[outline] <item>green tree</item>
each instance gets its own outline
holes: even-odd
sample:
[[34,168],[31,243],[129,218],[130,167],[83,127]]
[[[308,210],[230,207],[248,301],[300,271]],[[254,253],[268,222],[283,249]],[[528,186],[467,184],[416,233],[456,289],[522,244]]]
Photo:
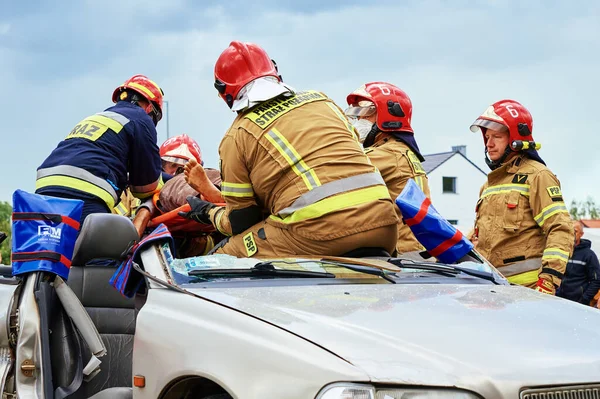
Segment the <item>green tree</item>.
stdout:
[[593,198],[588,196],[586,200],[579,201],[573,200],[571,203],[569,211],[573,219],[577,220],[582,219],[600,219],[600,208],[595,202]]
[[6,264],[10,264],[11,248],[11,224],[12,206],[8,202],[0,201],[0,232],[7,233],[8,237],[0,246],[0,253],[2,260],[0,263]]

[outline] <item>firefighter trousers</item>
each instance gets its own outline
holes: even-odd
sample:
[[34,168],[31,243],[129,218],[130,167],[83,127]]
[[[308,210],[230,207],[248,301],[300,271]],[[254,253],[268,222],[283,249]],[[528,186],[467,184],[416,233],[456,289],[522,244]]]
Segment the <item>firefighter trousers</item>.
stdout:
[[331,240],[313,240],[294,234],[287,230],[281,229],[264,222],[260,222],[238,235],[233,236],[219,246],[214,253],[227,254],[239,257],[275,257],[305,255],[318,255],[339,256],[355,249],[366,247],[372,247],[383,248],[391,254],[395,248],[398,233],[396,224],[381,227]]

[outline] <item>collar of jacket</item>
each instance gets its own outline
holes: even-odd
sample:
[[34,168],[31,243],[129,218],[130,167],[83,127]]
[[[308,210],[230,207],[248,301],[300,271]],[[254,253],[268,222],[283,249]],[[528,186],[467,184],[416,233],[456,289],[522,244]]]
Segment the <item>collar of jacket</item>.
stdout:
[[488,173],[488,178],[508,174],[512,174],[518,171],[520,167],[524,161],[524,157],[521,155],[517,155],[501,165],[497,168],[493,170]]
[[424,157],[422,156],[419,148],[414,138],[414,134],[406,132],[380,132],[376,135],[373,146],[389,141],[389,139],[393,138],[398,140],[407,145],[410,149],[418,158],[421,162],[425,161]]
[[591,241],[587,239],[581,238],[579,244],[575,246],[575,249],[578,250],[589,248],[591,248]]
[[506,168],[506,172],[509,173],[513,173],[517,172],[525,161],[525,156],[523,155],[516,155],[505,164],[501,166]]

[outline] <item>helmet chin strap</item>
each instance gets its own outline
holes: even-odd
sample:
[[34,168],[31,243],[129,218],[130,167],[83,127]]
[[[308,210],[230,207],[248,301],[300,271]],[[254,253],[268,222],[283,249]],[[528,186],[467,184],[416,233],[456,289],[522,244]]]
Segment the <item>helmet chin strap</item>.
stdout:
[[364,143],[363,141],[363,146],[365,149],[371,146],[375,143],[375,139],[378,133],[382,132],[378,127],[376,123],[373,123],[372,127],[370,131],[365,138]]
[[492,171],[500,167],[505,161],[512,151],[510,147],[511,146],[507,146],[503,154],[498,160],[494,161],[493,161],[489,158],[487,149],[486,147],[485,156],[485,161],[487,165]]

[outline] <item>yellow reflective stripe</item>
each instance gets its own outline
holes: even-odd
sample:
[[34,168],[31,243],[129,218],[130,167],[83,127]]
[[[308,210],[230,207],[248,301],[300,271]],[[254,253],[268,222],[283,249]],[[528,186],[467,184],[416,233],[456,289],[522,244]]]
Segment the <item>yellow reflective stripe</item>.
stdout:
[[36,181],[36,190],[45,187],[54,186],[70,188],[94,195],[100,198],[108,205],[109,209],[113,209],[115,205],[115,201],[110,193],[93,184],[76,178],[65,176],[49,176],[41,178]]
[[414,177],[415,181],[420,189],[422,190],[420,191],[424,191],[424,187],[423,178],[421,175],[418,175]]
[[563,202],[559,202],[550,205],[542,209],[542,211],[537,215],[534,218],[540,227],[544,224],[547,219],[554,215],[558,213],[569,213],[567,208]]
[[157,181],[157,182],[142,186],[131,186],[130,188],[131,194],[135,197],[139,199],[146,199],[150,197],[161,190],[164,185],[164,182],[161,175]]
[[351,207],[360,205],[381,199],[390,199],[389,191],[386,186],[380,185],[370,187],[333,196],[307,206],[299,210],[284,218],[273,215],[269,216],[274,220],[286,224],[294,223],[314,218],[320,217],[329,213]]
[[556,259],[561,260],[565,262],[568,262],[570,255],[569,253],[565,251],[558,248],[548,248],[544,250],[543,254],[542,259]]
[[[512,283],[522,285],[529,285],[538,281],[539,277],[539,273],[538,270],[531,271],[507,277],[507,280]],[[500,272],[502,272],[502,268],[499,268]]]
[[328,102],[327,103],[327,104],[342,121],[345,125],[346,127],[352,135],[354,137],[358,140],[358,134],[356,133],[354,128],[346,116],[340,112],[340,111],[335,104]]
[[313,170],[307,166],[299,154],[281,133],[276,129],[271,129],[265,136],[270,143],[276,148],[288,163],[297,175],[303,179],[308,189],[311,190],[316,187],[321,185],[320,181]]
[[82,124],[86,121],[90,121],[98,123],[102,125],[106,126],[115,132],[118,133],[122,130],[123,126],[122,124],[115,120],[105,116],[96,114],[88,117],[81,122]]
[[498,185],[485,189],[482,193],[480,199],[492,195],[507,193],[511,191],[518,191],[525,196],[529,196],[530,189],[530,185],[526,184],[501,184],[503,185]]
[[251,184],[243,183],[235,183],[221,182],[221,193],[223,196],[240,197],[253,197],[254,195],[253,189]]
[[[135,82],[131,82],[127,84],[128,87],[132,87],[137,89],[141,91],[146,94],[146,95],[152,99],[155,99],[156,97],[149,89]],[[154,84],[158,89],[158,87],[154,82]]]

